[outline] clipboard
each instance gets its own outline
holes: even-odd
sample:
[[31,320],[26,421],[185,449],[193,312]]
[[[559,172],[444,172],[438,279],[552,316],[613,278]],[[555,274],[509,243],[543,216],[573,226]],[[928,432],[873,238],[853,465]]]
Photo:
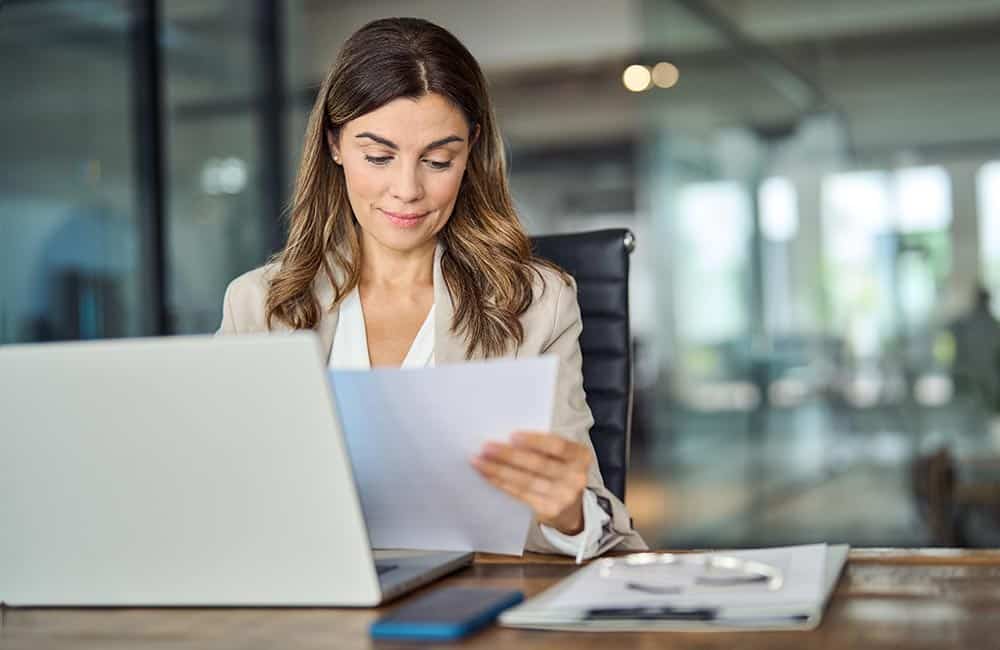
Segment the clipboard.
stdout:
[[547,590],[501,615],[500,624],[510,627],[572,631],[631,631],[662,630],[707,631],[806,630],[817,627],[846,562],[849,546],[818,544],[799,546],[724,552],[725,554],[783,565],[787,572],[787,584],[771,594],[756,593],[748,587],[679,597],[675,594],[626,601],[612,588],[601,590],[596,574],[600,571],[600,561],[591,563]]

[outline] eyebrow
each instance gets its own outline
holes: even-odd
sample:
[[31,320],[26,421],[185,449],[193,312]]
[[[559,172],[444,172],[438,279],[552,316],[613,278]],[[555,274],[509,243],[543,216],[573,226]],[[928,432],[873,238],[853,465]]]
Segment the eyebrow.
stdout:
[[[370,132],[363,132],[356,135],[356,138],[367,138],[392,149],[397,151],[401,148],[397,144],[387,139]],[[464,139],[456,135],[452,135],[447,137],[436,140],[428,144],[423,150],[424,152],[432,150],[454,142],[464,142]]]

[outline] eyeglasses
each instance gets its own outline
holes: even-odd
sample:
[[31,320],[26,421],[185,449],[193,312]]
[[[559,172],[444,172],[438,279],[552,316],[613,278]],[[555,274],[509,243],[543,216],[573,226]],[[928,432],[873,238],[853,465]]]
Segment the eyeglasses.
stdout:
[[616,558],[605,558],[599,561],[599,574],[601,578],[621,582],[627,589],[655,595],[677,594],[704,589],[761,585],[769,591],[779,590],[784,582],[781,569],[765,563],[726,555],[709,554],[638,553]]

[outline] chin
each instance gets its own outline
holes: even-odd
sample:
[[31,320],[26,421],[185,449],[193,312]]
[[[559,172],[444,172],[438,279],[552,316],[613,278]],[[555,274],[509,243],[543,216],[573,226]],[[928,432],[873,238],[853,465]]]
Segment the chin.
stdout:
[[400,252],[407,252],[421,248],[425,246],[430,242],[434,242],[436,238],[433,232],[429,232],[422,228],[412,230],[398,229],[383,229],[374,235],[374,239],[380,244],[385,247]]

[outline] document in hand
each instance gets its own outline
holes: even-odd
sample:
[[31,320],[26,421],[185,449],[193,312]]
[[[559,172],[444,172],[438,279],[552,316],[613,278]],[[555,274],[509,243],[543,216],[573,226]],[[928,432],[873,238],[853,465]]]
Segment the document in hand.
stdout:
[[[503,614],[500,619],[501,624],[513,627],[572,630],[685,630],[708,631],[810,629],[816,627],[846,560],[848,545],[816,545],[678,555],[679,561],[670,564],[654,563],[654,554],[645,554],[648,564],[635,564],[623,571],[623,558],[596,560],[544,592]],[[713,558],[750,568],[742,580],[734,573],[714,568]]]
[[469,462],[487,440],[506,441],[514,430],[549,430],[551,426],[558,359],[550,356],[528,359],[479,362],[418,369],[376,369],[369,371],[330,371],[330,376],[373,548],[473,551],[521,555],[531,520],[530,508],[488,484]]

